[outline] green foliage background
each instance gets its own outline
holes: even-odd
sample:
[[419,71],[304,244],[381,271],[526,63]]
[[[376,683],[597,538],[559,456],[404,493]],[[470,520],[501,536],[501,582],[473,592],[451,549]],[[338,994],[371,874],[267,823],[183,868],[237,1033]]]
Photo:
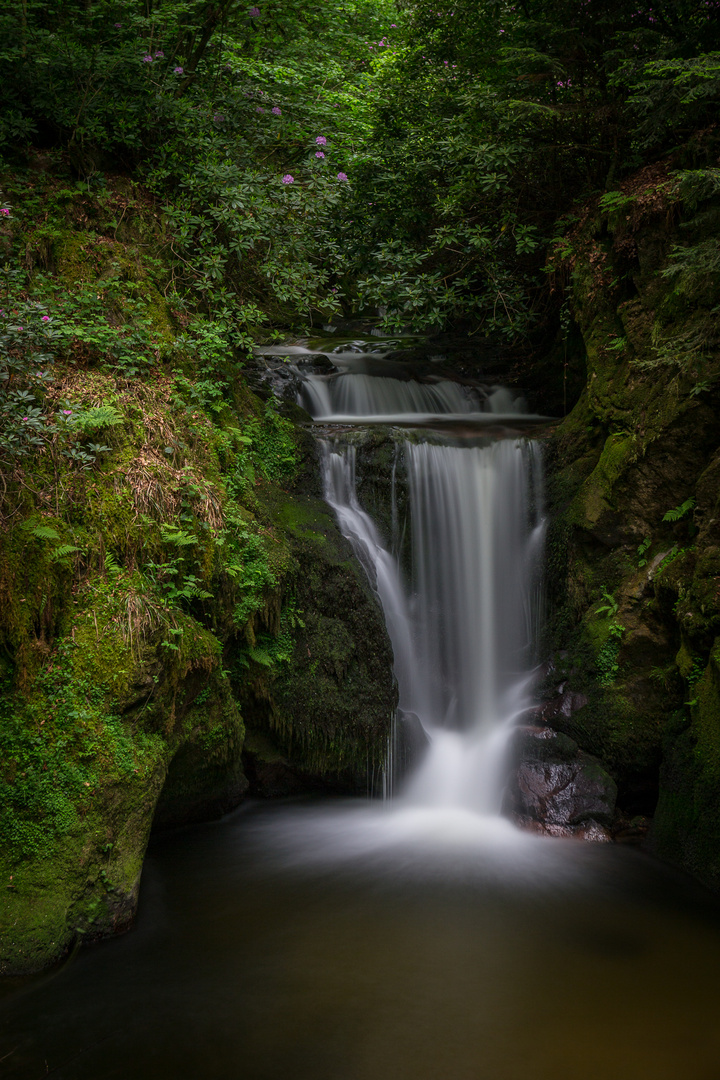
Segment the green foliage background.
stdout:
[[[548,243],[567,226],[575,200],[613,189],[623,174],[713,125],[720,86],[719,26],[714,1],[546,0],[394,4],[386,0],[332,0],[319,6],[270,0],[256,8],[233,0],[26,0],[0,13],[0,140],[11,161],[19,162],[30,145],[59,154],[81,182],[100,189],[107,171],[128,171],[163,200],[177,296],[223,320],[235,333],[250,332],[266,320],[281,327],[380,307],[388,328],[443,329],[457,325],[517,340],[557,317],[541,272]],[[715,134],[688,150],[694,166],[711,164]]]

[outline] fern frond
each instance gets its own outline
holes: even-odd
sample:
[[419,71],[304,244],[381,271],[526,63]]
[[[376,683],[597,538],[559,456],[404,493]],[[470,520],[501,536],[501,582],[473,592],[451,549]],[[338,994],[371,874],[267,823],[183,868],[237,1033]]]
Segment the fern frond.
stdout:
[[64,544],[55,549],[52,556],[54,562],[64,559],[69,555],[80,550],[77,546],[70,544]]
[[60,540],[60,535],[53,527],[40,525],[31,529],[31,534],[38,539]]
[[662,522],[675,522],[681,519],[690,511],[694,508],[696,501],[693,496],[678,506],[668,511],[662,518]]

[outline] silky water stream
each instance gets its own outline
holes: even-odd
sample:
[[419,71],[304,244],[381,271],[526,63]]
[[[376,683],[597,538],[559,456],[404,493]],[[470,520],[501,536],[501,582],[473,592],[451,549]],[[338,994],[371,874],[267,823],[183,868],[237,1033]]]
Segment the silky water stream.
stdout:
[[[162,1080],[603,1080],[716,1080],[720,1077],[720,923],[717,906],[700,889],[633,850],[530,836],[500,816],[507,733],[532,702],[543,534],[541,454],[526,432],[534,420],[514,394],[497,386],[466,388],[452,381],[387,378],[379,355],[340,352],[336,373],[304,380],[300,397],[318,419],[325,493],[382,603],[395,657],[400,709],[384,779],[392,799],[247,804],[220,822],[185,830],[153,842],[146,862],[137,926],[127,937],[82,952],[54,974],[6,985],[0,1009],[0,1076]],[[370,422],[391,425],[396,448],[390,534],[384,536],[358,497],[358,427]],[[411,733],[413,764],[404,770],[405,749]]]

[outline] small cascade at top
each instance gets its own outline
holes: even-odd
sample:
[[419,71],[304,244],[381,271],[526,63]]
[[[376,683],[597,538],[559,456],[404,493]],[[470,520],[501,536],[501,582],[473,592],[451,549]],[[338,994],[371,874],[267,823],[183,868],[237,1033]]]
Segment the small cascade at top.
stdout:
[[309,375],[303,383],[298,401],[317,421],[337,423],[370,423],[379,421],[406,423],[411,418],[438,416],[462,418],[519,414],[518,403],[506,388],[496,387],[484,394],[477,390],[446,379],[428,383],[410,379],[405,380],[361,373],[347,373],[334,376]]

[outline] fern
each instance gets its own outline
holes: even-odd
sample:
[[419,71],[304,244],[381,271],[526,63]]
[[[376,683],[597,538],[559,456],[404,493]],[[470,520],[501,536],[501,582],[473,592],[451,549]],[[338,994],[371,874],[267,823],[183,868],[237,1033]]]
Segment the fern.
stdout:
[[59,534],[53,527],[35,523],[33,520],[24,524],[23,528],[30,532],[32,536],[38,539],[59,541],[61,539]]
[[673,509],[669,510],[662,518],[662,522],[676,522],[680,520],[695,507],[696,501],[694,497],[692,497]]
[[197,585],[194,581],[187,581],[182,588],[178,590],[178,597],[188,599],[211,599],[213,595],[212,592],[206,590]]
[[254,662],[266,667],[271,667],[273,663],[273,659],[266,650],[257,647],[249,650],[249,656]]
[[595,614],[605,614],[607,618],[613,617],[618,613],[619,606],[613,595],[608,592],[605,586],[601,586],[601,598],[605,603],[595,610]]
[[161,533],[163,541],[170,543],[178,547],[183,547],[196,545],[198,541],[196,537],[188,533],[176,526],[163,524],[161,527]]
[[77,546],[70,544],[62,544],[54,550],[52,557],[54,561],[58,561],[66,559],[71,554],[80,550]]
[[622,192],[616,190],[605,193],[600,199],[599,203],[602,210],[606,212],[612,212],[618,210],[625,209],[635,201],[635,197],[626,195]]
[[72,417],[72,426],[86,434],[103,428],[116,426],[124,421],[123,413],[114,406],[104,404],[99,406],[77,410]]
[[104,562],[104,567],[107,574],[112,580],[116,580],[120,574],[122,569],[111,552],[108,552],[105,557]]
[[707,275],[720,273],[720,253],[716,239],[712,237],[690,246],[674,245],[670,257],[671,263],[660,273],[663,278],[676,278],[685,275],[690,279],[707,277]]
[[646,554],[651,545],[652,541],[649,537],[646,537],[637,548],[638,556],[638,568],[644,567],[648,561]]

